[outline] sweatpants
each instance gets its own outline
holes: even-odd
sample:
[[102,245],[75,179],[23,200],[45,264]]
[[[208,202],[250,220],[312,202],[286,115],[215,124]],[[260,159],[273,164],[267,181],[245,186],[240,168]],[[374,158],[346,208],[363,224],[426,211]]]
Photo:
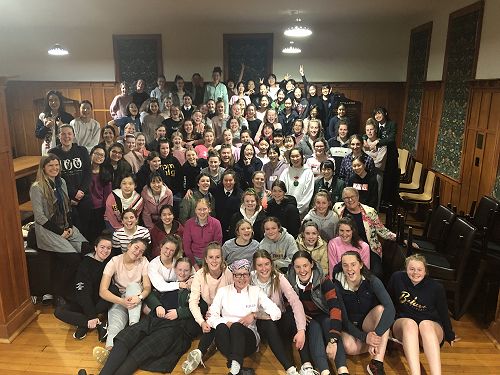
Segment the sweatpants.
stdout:
[[[138,322],[140,320],[142,303],[131,309],[126,309],[123,305],[115,304],[108,310],[108,335],[106,341],[106,347],[112,347],[114,338],[121,330],[125,328],[127,324],[132,325]],[[127,286],[126,291],[121,297],[138,296],[142,291],[142,286],[138,283],[132,283]]]
[[[64,322],[71,325],[79,327],[87,327],[88,323],[88,320],[95,318],[93,317],[89,317],[84,314],[83,307],[79,304],[75,302],[69,302],[71,303],[64,304],[57,306],[54,312],[55,317]],[[95,310],[97,314],[102,314],[106,313],[111,305],[109,302],[102,299],[100,299],[95,306]]]

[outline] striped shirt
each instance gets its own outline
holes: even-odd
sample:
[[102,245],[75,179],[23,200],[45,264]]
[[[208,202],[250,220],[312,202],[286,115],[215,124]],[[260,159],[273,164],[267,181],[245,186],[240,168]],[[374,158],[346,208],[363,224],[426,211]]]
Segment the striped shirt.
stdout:
[[131,235],[129,235],[126,233],[124,228],[117,229],[113,234],[112,240],[112,244],[113,248],[120,248],[124,254],[127,250],[127,246],[133,239],[140,238],[146,239],[148,243],[151,243],[151,239],[149,230],[145,227],[137,225],[135,233]]

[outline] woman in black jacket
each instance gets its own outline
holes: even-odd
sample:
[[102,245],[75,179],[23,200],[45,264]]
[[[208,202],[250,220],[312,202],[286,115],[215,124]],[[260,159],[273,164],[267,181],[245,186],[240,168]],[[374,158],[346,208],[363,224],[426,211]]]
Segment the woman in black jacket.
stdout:
[[253,238],[259,242],[264,238],[263,221],[267,216],[261,205],[261,199],[253,188],[250,188],[244,191],[241,200],[241,204],[239,210],[233,214],[229,231],[231,238],[236,232],[237,223],[242,219],[245,219],[252,224],[253,232]]
[[241,199],[243,192],[238,186],[237,181],[237,176],[235,171],[231,169],[224,170],[221,181],[212,192],[215,202],[215,215],[219,220],[221,224],[223,236],[223,242],[224,242],[234,237],[234,232],[230,232],[231,220],[234,214],[238,212],[241,203]]
[[346,354],[351,355],[357,355],[368,352],[373,356],[367,368],[369,374],[380,374],[384,373],[383,361],[389,336],[389,330],[394,320],[395,310],[390,297],[380,280],[369,272],[364,265],[359,252],[355,251],[346,251],[341,257],[341,262],[334,267],[332,276],[339,301],[341,306],[343,327],[341,335]]
[[112,177],[112,189],[116,189],[120,187],[121,181],[125,175],[132,173],[132,168],[128,162],[123,158],[124,152],[124,146],[120,143],[116,142],[110,147],[109,152],[106,159],[104,163],[105,167],[108,170]]
[[54,147],[60,144],[59,135],[59,127],[63,124],[69,124],[73,119],[72,115],[64,111],[63,97],[61,93],[62,92],[51,90],[46,95],[44,111],[40,114],[36,123],[35,136],[40,139],[44,140],[41,155],[47,155],[49,149]]
[[159,174],[165,184],[167,180],[165,173],[161,167],[161,161],[159,153],[155,151],[151,151],[145,161],[143,165],[139,170],[136,175],[136,191],[141,195],[144,186],[148,185],[149,180],[151,175],[155,173]]
[[298,236],[300,227],[300,215],[297,206],[297,202],[294,196],[286,195],[287,190],[283,181],[275,180],[272,185],[272,199],[268,202],[267,211],[267,216],[271,217],[275,217],[279,219],[281,225],[286,228],[288,232],[295,238]]
[[72,337],[78,340],[84,339],[90,329],[97,329],[99,341],[103,342],[107,335],[106,325],[99,318],[100,314],[106,315],[111,303],[102,299],[99,295],[99,287],[105,265],[109,259],[112,247],[112,242],[110,237],[102,236],[97,238],[95,246],[95,251],[86,255],[83,259],[78,268],[75,279],[75,286],[73,298],[69,298],[68,303],[59,305],[55,310],[54,315],[60,320],[66,323],[78,327]]
[[252,177],[254,172],[257,171],[262,170],[263,164],[261,160],[255,156],[255,150],[253,145],[249,143],[245,143],[241,145],[240,152],[240,158],[236,164],[234,165],[234,169],[238,175],[240,188],[244,190],[252,186]]

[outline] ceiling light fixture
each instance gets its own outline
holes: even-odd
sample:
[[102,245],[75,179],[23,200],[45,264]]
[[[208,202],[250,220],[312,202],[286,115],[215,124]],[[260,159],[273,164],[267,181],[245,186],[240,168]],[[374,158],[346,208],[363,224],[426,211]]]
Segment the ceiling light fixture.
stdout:
[[48,50],[48,54],[50,55],[57,56],[62,56],[67,55],[69,54],[68,50],[63,47],[59,44],[56,44]]
[[302,20],[299,16],[300,12],[299,10],[295,10],[290,12],[291,16],[296,16],[295,23],[284,31],[284,35],[288,37],[306,37],[312,35],[312,31],[309,27],[302,24]]
[[297,47],[294,46],[294,42],[292,41],[290,41],[290,45],[282,49],[282,53],[289,54],[296,54],[301,53],[301,49]]

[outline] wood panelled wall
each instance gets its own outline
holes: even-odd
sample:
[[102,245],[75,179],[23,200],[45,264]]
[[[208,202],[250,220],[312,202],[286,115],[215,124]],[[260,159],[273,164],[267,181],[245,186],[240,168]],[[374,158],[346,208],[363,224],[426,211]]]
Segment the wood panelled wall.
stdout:
[[[13,152],[14,157],[26,155],[39,155],[41,142],[34,135],[35,123],[40,111],[34,106],[34,100],[43,98],[49,90],[56,89],[62,92],[65,97],[76,100],[88,99],[93,103],[94,111],[94,118],[103,126],[111,119],[108,108],[113,98],[119,91],[118,85],[113,82],[48,82],[26,81],[9,81],[6,90],[8,114]],[[397,82],[381,83],[374,82],[364,83],[344,83],[333,83],[334,90],[344,93],[347,98],[362,102],[361,123],[370,117],[373,109],[378,106],[383,106],[387,108],[392,119],[397,122],[400,127],[402,123],[405,84]],[[67,111],[73,114],[71,110]]]
[[[111,118],[109,111],[109,106],[115,95],[119,94],[119,89],[118,85],[112,82],[44,82],[22,81],[9,81],[7,85],[6,95],[12,147],[14,157],[26,155],[40,155],[41,141],[34,136],[35,124],[40,112],[35,106],[34,101],[44,97],[49,90],[56,90],[61,91],[64,97],[79,101],[87,99],[93,103],[94,117],[103,127]],[[75,110],[71,108],[65,109],[71,114],[75,116]]]
[[[440,195],[442,204],[451,203],[467,213],[473,201],[477,201],[484,195],[490,195],[495,181],[500,151],[500,80],[477,80],[469,82],[471,89],[469,99],[468,112],[466,120],[461,165],[456,168],[461,168],[460,179],[455,180],[438,173],[441,180],[441,188]],[[432,162],[437,145],[437,136],[442,108],[443,91],[441,82],[425,82],[424,87],[423,102],[421,114],[419,137],[416,159],[422,162],[425,168],[432,168]]]

